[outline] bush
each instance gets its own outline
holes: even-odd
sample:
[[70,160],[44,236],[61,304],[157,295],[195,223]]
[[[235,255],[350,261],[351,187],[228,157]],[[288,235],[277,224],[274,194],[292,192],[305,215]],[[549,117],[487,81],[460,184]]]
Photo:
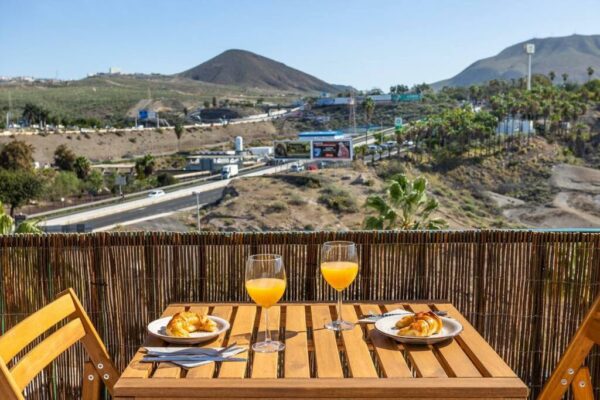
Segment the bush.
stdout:
[[321,195],[319,198],[319,202],[320,202],[330,209],[337,212],[352,213],[359,211],[353,196],[346,191],[340,188],[333,186],[328,186],[321,191]]
[[172,174],[164,172],[157,175],[157,182],[159,186],[166,186],[175,184],[178,182],[177,179]]
[[286,204],[280,201],[277,201],[272,203],[267,207],[266,211],[269,213],[277,213],[285,211],[288,208]]
[[302,206],[307,204],[308,203],[306,199],[301,196],[297,194],[292,194],[289,201],[288,202],[289,204],[297,206]]

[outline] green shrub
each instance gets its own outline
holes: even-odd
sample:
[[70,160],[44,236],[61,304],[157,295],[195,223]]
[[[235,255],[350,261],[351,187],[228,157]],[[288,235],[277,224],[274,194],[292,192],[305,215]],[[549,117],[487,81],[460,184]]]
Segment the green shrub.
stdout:
[[353,213],[359,211],[354,197],[352,195],[343,189],[330,185],[322,189],[319,199],[320,202],[333,211],[347,213]]
[[266,211],[270,213],[278,213],[287,210],[287,205],[281,201],[277,201],[272,203],[268,206]]
[[306,199],[301,196],[297,194],[292,194],[289,201],[288,202],[289,204],[297,206],[302,206],[307,204],[308,203]]

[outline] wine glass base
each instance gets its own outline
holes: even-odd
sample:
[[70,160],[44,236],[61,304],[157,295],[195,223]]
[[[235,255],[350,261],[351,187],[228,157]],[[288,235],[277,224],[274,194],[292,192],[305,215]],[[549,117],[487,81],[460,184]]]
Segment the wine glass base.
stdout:
[[332,321],[326,324],[325,323],[325,328],[330,329],[328,330],[338,331],[351,330],[354,328],[355,324],[347,321]]
[[284,348],[285,350],[285,344],[281,342],[277,341],[270,341],[268,342],[264,341],[262,342],[258,342],[252,345],[252,349],[256,352],[263,353],[270,353],[282,351]]

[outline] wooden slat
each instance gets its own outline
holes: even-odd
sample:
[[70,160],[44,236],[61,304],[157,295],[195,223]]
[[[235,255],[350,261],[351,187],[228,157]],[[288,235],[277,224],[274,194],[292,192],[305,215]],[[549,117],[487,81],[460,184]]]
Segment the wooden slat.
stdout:
[[327,322],[331,321],[332,317],[328,305],[315,305],[311,307],[313,334],[313,339],[317,368],[317,377],[322,378],[330,378],[343,377],[343,373],[338,350],[335,332],[323,327]]
[[82,389],[81,400],[100,400],[100,392],[102,383],[101,378],[98,374],[92,362],[86,361],[84,364]]
[[310,378],[310,371],[308,353],[308,347],[305,306],[300,306],[290,305],[286,307],[286,340],[284,376],[287,378]]
[[19,361],[11,370],[15,382],[22,391],[27,385],[39,372],[59,355],[87,334],[86,333],[80,319],[74,319],[56,331],[39,344],[22,358]]
[[[366,327],[370,340],[373,345],[381,367],[386,377],[390,378],[407,377],[412,377],[413,375],[395,341],[383,335],[376,331],[373,324],[367,324]],[[374,304],[364,304],[360,306],[361,312],[366,315],[370,312],[379,313],[380,311],[379,307]]]
[[[210,378],[213,376],[215,369],[215,363],[211,363],[206,365],[205,365],[194,368],[188,370],[186,377],[187,379],[192,378]],[[233,309],[233,306],[216,306],[210,314],[224,319],[230,321]],[[221,334],[217,339],[202,347],[222,347],[226,336],[225,334]]]
[[204,379],[158,380],[121,379],[116,387],[117,396],[133,396],[153,398],[197,398],[205,393],[207,398],[257,398],[317,398],[324,397],[342,399],[354,399],[368,396],[375,399],[384,398],[413,399],[434,398],[438,399],[457,398],[484,399],[515,398],[526,399],[528,392],[527,387],[517,378],[450,378],[428,379],[401,378],[393,379],[369,378],[352,379],[338,378],[316,379],[295,378],[283,379],[243,379],[227,379],[208,380]]
[[594,400],[594,392],[589,370],[587,367],[582,367],[576,373],[571,385],[573,396],[575,400]]
[[[473,363],[455,340],[451,340],[428,347],[435,348],[440,356],[441,362],[448,376],[463,377],[480,377],[481,373],[477,369]],[[429,306],[422,304],[410,304],[410,308],[415,312],[423,312],[432,311]]]
[[[377,372],[371,358],[369,350],[360,325],[356,324],[352,330],[343,331],[342,336],[347,357],[348,366],[353,377],[357,378],[374,377],[378,376]],[[358,319],[353,305],[342,305],[342,314],[345,321],[356,323]]]
[[[254,356],[252,368],[252,378],[277,378],[278,370],[278,362],[279,352],[269,353],[264,353],[254,352]],[[279,306],[274,306],[269,309],[269,328],[272,340],[279,340],[280,312],[281,311]],[[256,341],[259,342],[264,340],[266,327],[264,317],[262,313],[266,311],[265,309],[261,309],[261,313],[258,335]]]
[[465,318],[450,304],[436,304],[434,308],[448,312],[448,316],[455,319],[463,325],[464,330],[456,339],[467,354],[480,371],[484,372],[484,376],[499,377],[515,377],[516,375],[511,369],[485,340],[481,336]]
[[[167,362],[162,362],[157,365],[155,370],[151,378],[180,378],[182,374],[182,368],[174,364]],[[185,308],[181,306],[171,306],[173,305],[167,307],[167,308],[163,314],[165,316],[170,316],[185,310]],[[165,342],[164,346],[169,346],[171,345]]]
[[[237,342],[237,345],[248,349],[253,330],[257,310],[257,306],[243,305],[242,306],[238,306],[232,326],[230,335],[229,342]],[[246,369],[246,362],[226,362],[221,365],[219,373],[219,378],[244,378]]]
[[47,330],[54,326],[59,322],[75,312],[75,307],[70,295],[65,294],[54,301],[26,318],[0,337],[0,357],[7,362],[10,360],[26,346]]
[[[448,376],[446,372],[441,364],[432,351],[430,346],[412,345],[404,344],[403,346],[408,353],[410,359],[419,377],[430,378],[442,378]],[[398,304],[394,305],[389,305],[385,306],[385,310],[389,311],[400,308],[404,308],[403,305]]]

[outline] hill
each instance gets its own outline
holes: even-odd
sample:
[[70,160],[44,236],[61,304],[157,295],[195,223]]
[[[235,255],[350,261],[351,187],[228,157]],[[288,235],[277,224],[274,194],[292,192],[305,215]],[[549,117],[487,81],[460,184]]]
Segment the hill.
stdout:
[[177,77],[158,75],[110,75],[108,76],[96,76],[74,81],[20,83],[0,83],[0,116],[5,117],[1,110],[7,110],[9,106],[9,92],[12,99],[13,115],[20,116],[25,103],[33,103],[48,109],[52,115],[73,118],[97,118],[108,124],[113,124],[127,117],[132,117],[137,109],[147,107],[162,113],[183,113],[184,108],[191,110],[202,106],[205,101],[212,101],[213,96],[219,101],[227,99],[233,102],[255,102],[258,98],[267,102],[287,104],[297,97],[293,95],[258,89],[253,89],[214,84]]
[[258,88],[282,91],[303,92],[326,92],[335,93],[340,89],[315,77],[276,61],[248,51],[232,49],[228,50],[209,60],[197,66],[179,74],[179,76],[209,83],[242,87],[251,88]]
[[449,79],[437,82],[431,85],[435,89],[440,89],[445,86],[467,86],[486,82],[493,79],[509,80],[525,76],[527,71],[527,58],[523,47],[525,43],[535,43],[535,52],[532,62],[532,74],[547,74],[553,70],[557,77],[555,81],[561,81],[561,75],[567,72],[570,81],[584,82],[588,79],[587,70],[589,65],[600,75],[600,35],[572,35],[565,37],[554,37],[528,40],[511,46],[503,50],[497,55],[477,61],[455,76]]

